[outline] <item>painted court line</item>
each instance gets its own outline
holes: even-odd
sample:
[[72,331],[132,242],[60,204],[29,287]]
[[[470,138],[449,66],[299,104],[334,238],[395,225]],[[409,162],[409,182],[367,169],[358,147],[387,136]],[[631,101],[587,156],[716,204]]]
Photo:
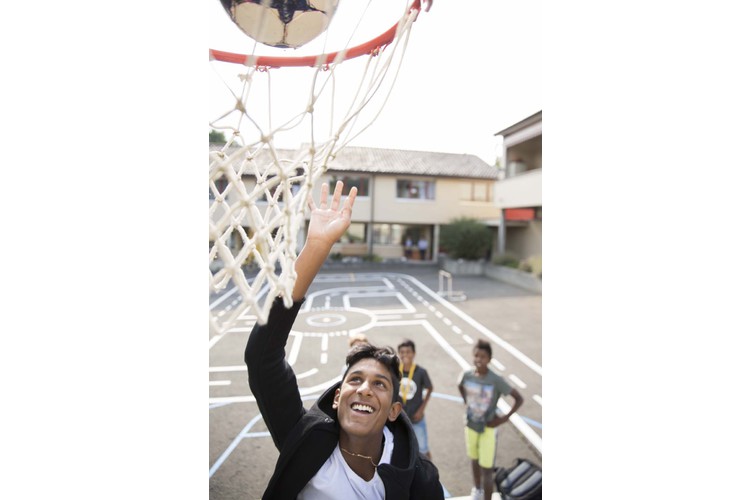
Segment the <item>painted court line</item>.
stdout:
[[246,371],[246,366],[242,365],[236,365],[234,366],[225,366],[209,367],[209,373],[227,372],[242,371]]
[[520,379],[519,377],[514,374],[510,374],[512,375],[509,375],[509,379],[515,383],[519,388],[524,389],[527,387],[527,384]]
[[504,340],[500,338],[484,326],[430,289],[414,277],[407,275],[400,275],[403,279],[407,279],[411,281],[417,286],[423,289],[425,293],[429,295],[444,306],[463,319],[468,323],[501,346],[532,370],[541,376],[542,374],[542,368],[536,363],[512,345]]

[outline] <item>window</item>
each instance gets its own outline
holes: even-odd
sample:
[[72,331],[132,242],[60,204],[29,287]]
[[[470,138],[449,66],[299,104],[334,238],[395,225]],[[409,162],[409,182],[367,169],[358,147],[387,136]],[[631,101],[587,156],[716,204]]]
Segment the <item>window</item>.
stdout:
[[338,180],[341,180],[344,184],[345,196],[352,187],[357,187],[357,196],[369,196],[369,177],[352,176],[342,175],[332,175],[329,184],[330,192],[332,193]]
[[390,245],[402,245],[407,227],[401,224],[373,224],[373,241],[375,244]]
[[357,222],[352,222],[346,232],[339,240],[340,243],[366,243],[366,230],[367,226],[365,223]]
[[[214,187],[215,187],[220,196],[224,192],[228,186],[228,181],[222,174],[221,176],[213,180]],[[214,191],[209,186],[209,199],[213,201],[216,197]]]
[[485,182],[479,182],[470,181],[461,183],[460,191],[461,201],[472,201],[487,202],[492,200],[492,184]]
[[435,182],[433,181],[405,179],[397,180],[397,198],[404,199],[416,199],[435,200]]

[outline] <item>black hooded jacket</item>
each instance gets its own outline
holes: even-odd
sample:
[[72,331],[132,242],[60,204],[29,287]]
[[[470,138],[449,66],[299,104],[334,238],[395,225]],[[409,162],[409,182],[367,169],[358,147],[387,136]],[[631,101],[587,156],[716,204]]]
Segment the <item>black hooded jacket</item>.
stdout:
[[[285,345],[302,302],[296,302],[287,310],[280,299],[276,299],[265,325],[256,324],[249,337],[245,352],[245,361],[248,367],[249,384],[277,449],[280,453],[274,472],[263,496],[263,500],[294,500],[330,456],[338,444],[340,429],[336,413],[332,406],[335,391],[341,384],[336,383],[326,391],[308,411],[303,407],[295,375],[285,358]],[[437,469],[427,458],[419,454],[416,437],[407,416],[402,412],[395,421],[386,424],[395,437],[391,464],[378,464],[377,471],[384,484],[387,500],[415,499],[442,500],[444,496]]]

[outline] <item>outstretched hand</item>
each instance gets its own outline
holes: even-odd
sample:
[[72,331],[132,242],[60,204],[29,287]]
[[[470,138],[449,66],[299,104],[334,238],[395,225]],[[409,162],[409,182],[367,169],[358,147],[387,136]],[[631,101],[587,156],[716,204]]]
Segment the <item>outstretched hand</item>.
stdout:
[[312,195],[308,196],[308,206],[311,211],[311,216],[307,234],[307,241],[326,244],[330,247],[339,240],[349,227],[351,220],[352,209],[357,193],[357,187],[352,187],[347,197],[341,205],[341,197],[343,189],[343,181],[337,181],[329,208],[328,201],[328,192],[329,188],[327,183],[322,183],[319,206],[315,205]]
[[306,242],[295,263],[296,279],[291,298],[296,301],[303,299],[308,288],[323,264],[333,246],[347,230],[351,222],[352,209],[357,193],[357,187],[352,187],[347,198],[341,203],[341,196],[344,182],[338,181],[335,187],[333,196],[328,206],[328,184],[324,183],[321,188],[320,203],[318,207],[310,194],[307,200],[311,213]]

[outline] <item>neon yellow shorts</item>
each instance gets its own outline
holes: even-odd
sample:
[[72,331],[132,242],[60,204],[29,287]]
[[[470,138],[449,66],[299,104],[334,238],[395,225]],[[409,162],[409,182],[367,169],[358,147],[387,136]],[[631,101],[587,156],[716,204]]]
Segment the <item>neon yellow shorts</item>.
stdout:
[[465,437],[467,453],[468,457],[473,460],[478,460],[480,467],[491,470],[494,466],[496,452],[497,434],[497,428],[492,428],[486,427],[481,434],[465,426]]

